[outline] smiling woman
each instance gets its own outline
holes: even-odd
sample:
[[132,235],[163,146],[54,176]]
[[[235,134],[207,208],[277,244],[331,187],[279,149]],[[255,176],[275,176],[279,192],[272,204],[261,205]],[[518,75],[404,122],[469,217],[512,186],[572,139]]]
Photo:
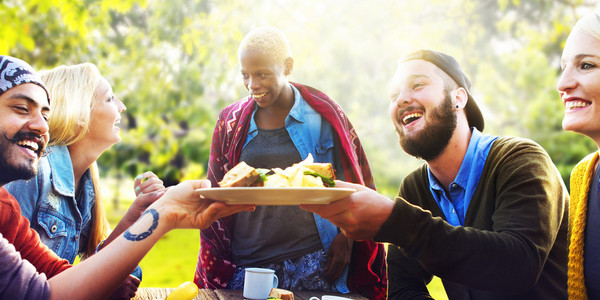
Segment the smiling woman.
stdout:
[[[566,41],[561,60],[562,73],[557,86],[560,95],[565,108],[565,112],[562,125],[565,130],[579,133],[591,138],[600,149],[600,14],[596,13],[586,16],[578,21]],[[597,284],[600,280],[600,263],[597,258],[600,253],[600,239],[597,231],[600,226],[600,186],[599,155],[598,151],[585,157],[573,170],[570,185],[571,189],[570,214],[571,237],[569,249],[568,289],[569,299],[600,299],[600,288]]]

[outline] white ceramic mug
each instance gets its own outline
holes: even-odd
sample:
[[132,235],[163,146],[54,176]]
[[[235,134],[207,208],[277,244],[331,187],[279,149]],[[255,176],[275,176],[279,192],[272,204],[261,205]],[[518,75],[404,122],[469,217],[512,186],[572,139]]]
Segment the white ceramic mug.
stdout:
[[261,300],[267,299],[269,295],[272,288],[277,288],[278,284],[278,279],[273,270],[264,268],[246,268],[245,271],[244,287],[243,292],[243,297],[247,299]]

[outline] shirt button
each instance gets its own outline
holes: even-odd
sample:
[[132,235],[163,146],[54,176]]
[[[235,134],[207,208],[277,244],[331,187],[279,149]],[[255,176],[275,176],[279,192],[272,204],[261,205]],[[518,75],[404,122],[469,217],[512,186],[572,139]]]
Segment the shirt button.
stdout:
[[57,230],[57,226],[56,225],[52,225],[51,230],[50,228],[51,233],[55,233]]
[[457,188],[457,184],[456,183],[452,183],[451,186],[451,188]]

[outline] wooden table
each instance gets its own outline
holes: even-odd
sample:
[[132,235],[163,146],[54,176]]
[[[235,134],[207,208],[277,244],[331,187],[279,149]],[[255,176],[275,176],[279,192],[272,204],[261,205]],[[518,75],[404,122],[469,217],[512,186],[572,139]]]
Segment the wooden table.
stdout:
[[[238,300],[243,299],[243,290],[220,290],[200,289],[198,294],[193,300]],[[139,288],[137,292],[136,297],[132,300],[147,300],[164,299],[175,288]],[[327,292],[303,291],[293,291],[295,300],[308,300],[312,297],[316,297],[320,298],[324,295],[332,295],[344,297],[351,299],[362,300],[368,300],[368,299],[358,294],[344,294]]]

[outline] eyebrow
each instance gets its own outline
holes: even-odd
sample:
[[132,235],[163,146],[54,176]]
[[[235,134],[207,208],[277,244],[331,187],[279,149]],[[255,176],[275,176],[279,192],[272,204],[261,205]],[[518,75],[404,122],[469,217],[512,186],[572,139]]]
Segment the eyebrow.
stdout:
[[46,111],[48,112],[50,111],[50,107],[48,105],[40,104],[40,103],[29,96],[25,94],[21,93],[17,93],[10,96],[9,99],[21,99],[26,101],[31,105],[38,106],[42,106],[42,111]]

